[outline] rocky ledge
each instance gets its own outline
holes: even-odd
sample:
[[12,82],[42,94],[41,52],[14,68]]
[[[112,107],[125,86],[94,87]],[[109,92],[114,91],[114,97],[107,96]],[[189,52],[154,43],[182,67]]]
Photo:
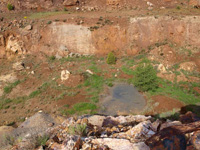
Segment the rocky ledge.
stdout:
[[136,115],[124,116],[116,116],[118,117],[96,115],[65,118],[53,116],[40,111],[33,116],[29,118],[18,127],[14,128],[7,126],[0,127],[0,144],[2,149],[23,150],[33,149],[36,150],[135,150],[164,149],[174,149],[178,150],[191,149],[200,149],[200,118],[190,112],[180,116],[179,121],[163,120],[155,118],[151,116]]

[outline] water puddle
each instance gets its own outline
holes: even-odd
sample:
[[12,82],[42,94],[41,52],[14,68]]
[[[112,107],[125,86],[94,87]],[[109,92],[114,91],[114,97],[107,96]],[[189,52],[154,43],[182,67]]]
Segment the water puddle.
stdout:
[[142,112],[144,109],[146,104],[146,100],[145,99],[138,91],[134,86],[127,84],[118,84],[116,85],[110,89],[110,94],[103,99],[101,103],[101,107],[99,112],[100,114],[109,115],[122,115],[134,114]]

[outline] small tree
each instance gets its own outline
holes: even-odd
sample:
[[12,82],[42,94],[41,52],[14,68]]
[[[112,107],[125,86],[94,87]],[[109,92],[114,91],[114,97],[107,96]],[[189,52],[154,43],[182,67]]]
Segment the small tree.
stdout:
[[107,57],[107,61],[106,59],[107,64],[115,64],[116,62],[116,58],[114,54],[112,53],[114,52],[110,52]]
[[149,63],[143,63],[141,64],[137,67],[135,71],[135,75],[133,81],[134,85],[139,88],[139,90],[144,92],[145,91],[151,91],[155,90],[158,86],[158,78],[156,74],[156,70],[154,70],[153,66]]
[[14,6],[12,4],[8,3],[7,6],[7,7],[9,11],[14,10]]

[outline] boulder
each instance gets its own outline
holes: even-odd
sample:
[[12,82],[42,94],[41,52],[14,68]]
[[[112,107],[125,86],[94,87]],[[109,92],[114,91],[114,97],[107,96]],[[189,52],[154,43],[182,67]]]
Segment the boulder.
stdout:
[[130,143],[130,141],[123,139],[117,139],[107,138],[103,138],[101,139],[93,139],[91,143],[99,145],[106,145],[111,149],[116,150],[120,150],[118,149],[123,150],[133,149],[133,145],[134,144]]
[[107,117],[98,115],[94,115],[88,118],[88,123],[89,123],[96,126],[102,127],[104,120],[104,119]]
[[56,122],[53,117],[48,114],[45,113],[40,111],[41,112],[38,112],[34,115],[29,118],[18,127],[18,129],[21,128],[33,128],[46,129],[48,128],[50,123],[56,124]]
[[189,111],[190,112],[185,113],[187,114],[180,115],[180,118],[179,119],[183,124],[190,123],[198,121],[200,121],[200,117],[199,117],[193,113]]
[[[150,144],[149,145],[147,144],[150,148],[152,150],[159,150],[157,149],[164,150],[166,149],[171,150],[186,150],[186,140],[184,135],[180,134],[174,135],[170,135],[169,133],[169,135],[161,139],[157,142],[153,142]],[[172,130],[171,132],[173,132]]]
[[66,6],[73,6],[77,4],[78,2],[78,0],[64,0],[63,5]]
[[161,130],[168,127],[178,125],[180,125],[183,124],[179,121],[172,121],[168,120],[168,121],[162,124],[160,128],[160,130]]
[[32,25],[27,25],[24,29],[28,31],[31,30],[32,30]]
[[151,118],[151,116],[147,116],[147,117],[143,115],[131,115],[127,116],[119,116],[117,117],[109,116],[104,119],[103,126],[115,125],[122,124],[138,123],[148,120],[152,119]]
[[151,119],[151,116],[147,116],[147,117],[143,115],[131,115],[127,116],[119,116],[112,119],[120,123],[121,124],[125,124],[134,122],[138,123],[146,121]]
[[61,72],[61,80],[64,81],[69,79],[70,73],[68,70],[64,70],[62,71]]
[[189,5],[195,7],[195,6],[199,7],[200,5],[200,0],[189,0]]
[[162,73],[166,73],[166,69],[164,65],[163,64],[159,64],[158,66],[158,70]]
[[130,140],[122,139],[106,138],[101,138],[97,139],[94,139],[90,142],[97,145],[105,145],[109,147],[110,149],[115,150],[149,150],[148,146],[144,143],[136,143],[134,144],[129,141]]
[[25,69],[25,66],[23,62],[17,62],[13,64],[13,69],[17,71],[21,71],[21,70]]
[[144,139],[142,138],[146,139],[149,138],[155,134],[155,133],[152,128],[152,125],[150,121],[146,121],[142,122],[132,128],[126,132],[126,136],[127,135],[132,138],[137,140],[138,139]]
[[[165,128],[154,135],[150,138],[145,141],[145,142],[150,148],[150,149],[154,150],[161,149],[172,149],[181,150],[185,150],[186,148],[187,143],[185,135],[189,133],[191,133],[195,131],[199,130],[200,126],[200,121],[196,121],[198,122],[195,122],[187,124],[176,125]],[[198,142],[198,138],[197,140],[194,136],[193,143],[195,140],[195,138]]]
[[8,38],[6,46],[6,51],[11,52],[15,54],[24,54],[26,51],[26,49],[25,49],[23,41],[20,40],[16,37],[12,35],[11,34]]

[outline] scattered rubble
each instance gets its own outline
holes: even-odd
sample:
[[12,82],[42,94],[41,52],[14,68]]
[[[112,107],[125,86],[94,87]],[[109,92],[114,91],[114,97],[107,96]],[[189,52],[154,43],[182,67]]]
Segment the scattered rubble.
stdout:
[[[95,150],[99,149],[110,150],[110,149],[115,150],[147,150],[160,148],[163,149],[167,148],[172,149],[186,149],[188,141],[197,149],[199,149],[199,137],[200,121],[193,122],[188,124],[182,124],[181,122],[175,121],[173,122],[169,120],[166,122],[160,121],[148,116],[137,115],[137,116],[132,115],[128,116],[120,116],[116,117],[110,116],[101,116],[97,115],[91,116],[81,116],[77,118],[73,118],[73,117],[65,119],[61,124],[56,125],[56,121],[50,116],[42,112],[38,112],[33,116],[29,118],[17,128],[15,129],[6,126],[0,127],[0,129],[6,129],[4,133],[17,137],[22,136],[23,140],[16,143],[16,144],[13,148],[17,147],[21,149],[35,147],[34,142],[36,137],[44,135],[48,135],[48,140],[43,146],[38,148],[37,150],[42,150],[45,144],[45,149],[54,150],[64,150],[66,149],[71,150],[75,149],[86,150]],[[109,121],[111,123],[104,123]],[[185,138],[189,136],[192,138]]]

